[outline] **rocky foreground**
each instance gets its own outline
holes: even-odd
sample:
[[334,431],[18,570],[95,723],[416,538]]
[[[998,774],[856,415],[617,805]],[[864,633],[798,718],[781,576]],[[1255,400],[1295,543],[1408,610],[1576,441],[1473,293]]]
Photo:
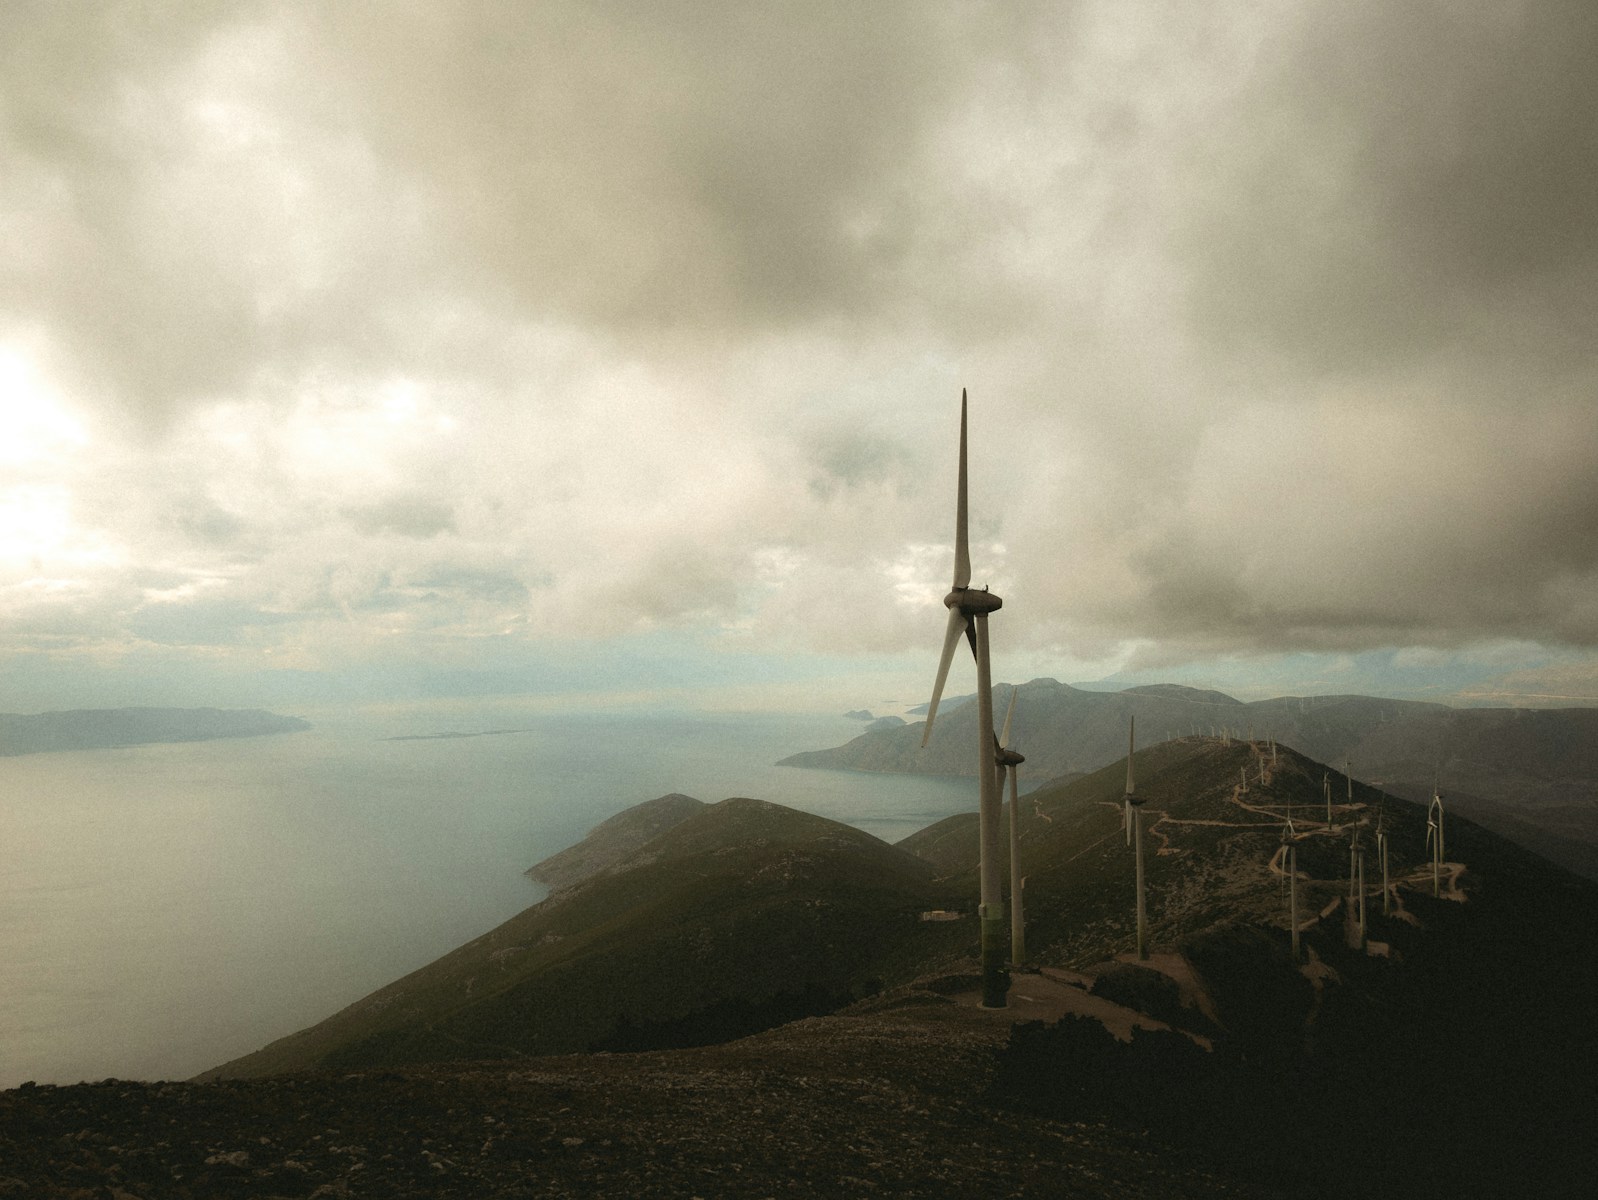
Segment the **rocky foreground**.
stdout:
[[171,1198],[513,1197],[1128,1196],[1252,1197],[1279,1194],[1229,1177],[1225,1170],[1161,1149],[1130,1129],[1029,1115],[1000,1101],[994,1086],[1010,1027],[924,993],[886,1011],[809,1019],[725,1046],[637,1054],[583,1055],[352,1074],[301,1074],[260,1080],[181,1083],[106,1082],[68,1087],[28,1087],[0,1094],[0,1196],[117,1200]]

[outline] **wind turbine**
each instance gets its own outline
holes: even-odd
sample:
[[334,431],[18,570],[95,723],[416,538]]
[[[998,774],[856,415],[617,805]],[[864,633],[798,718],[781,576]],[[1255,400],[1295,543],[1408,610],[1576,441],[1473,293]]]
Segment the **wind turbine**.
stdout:
[[1135,848],[1136,912],[1136,947],[1138,960],[1146,960],[1148,956],[1146,942],[1145,876],[1142,834],[1141,809],[1144,800],[1136,796],[1133,759],[1135,744],[1135,716],[1131,716],[1129,726],[1129,744],[1126,782],[1123,803],[1124,820],[1128,838]]
[[1004,724],[997,746],[996,763],[1000,772],[1001,803],[1004,775],[1008,775],[1010,797],[1009,856],[1010,880],[1011,960],[1013,969],[1022,969],[1026,960],[1024,925],[1024,877],[1020,870],[1018,775],[1018,766],[1026,760],[1023,755],[1008,747],[1017,690],[1012,688]]
[[[1358,844],[1357,851],[1358,917],[1360,941],[1361,947],[1365,945],[1368,927],[1367,916],[1367,893],[1365,883],[1365,867],[1366,855],[1363,844]],[[1356,825],[1356,838],[1358,828]]]
[[1366,903],[1364,881],[1364,865],[1365,853],[1360,836],[1361,826],[1357,820],[1351,824],[1349,898],[1351,909],[1350,916],[1357,920],[1360,947],[1364,948],[1366,937]]
[[1328,772],[1323,772],[1323,792],[1326,808],[1326,823],[1329,829],[1332,824],[1332,808],[1331,795]]
[[1388,839],[1385,830],[1385,794],[1379,805],[1376,835],[1378,854],[1382,875],[1383,916],[1391,916],[1391,900],[1389,888],[1389,864]]
[[1290,811],[1282,830],[1283,864],[1287,877],[1289,904],[1291,951],[1293,959],[1296,963],[1300,954],[1300,944],[1297,899],[1296,844],[1296,831]]
[[991,1008],[1005,1007],[1008,981],[1004,968],[1002,900],[998,867],[999,795],[993,761],[993,705],[987,616],[1002,607],[1001,598],[985,589],[970,588],[971,568],[968,537],[967,398],[962,388],[954,571],[952,588],[943,600],[950,614],[922,742],[926,747],[957,644],[963,635],[968,640],[976,662],[978,710],[978,750],[980,878],[979,920],[981,933],[982,1005]]
[[1432,852],[1433,893],[1436,898],[1440,893],[1440,868],[1444,858],[1444,815],[1442,802],[1434,779],[1434,791],[1428,810],[1427,833],[1427,844]]

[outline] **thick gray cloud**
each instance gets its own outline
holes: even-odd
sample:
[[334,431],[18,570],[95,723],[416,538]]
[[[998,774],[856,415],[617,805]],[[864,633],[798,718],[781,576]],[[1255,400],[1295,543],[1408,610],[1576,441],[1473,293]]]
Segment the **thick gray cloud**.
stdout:
[[0,416],[14,433],[0,461],[0,619],[7,648],[114,656],[154,645],[304,668],[414,654],[439,664],[494,646],[691,630],[731,653],[899,653],[937,640],[950,559],[955,398],[971,385],[975,571],[1005,596],[1001,645],[1045,661],[1176,663],[1203,656],[1492,644],[1598,645],[1598,437],[1592,436],[1598,231],[1598,15],[1577,3],[1210,5],[239,4],[104,10],[18,3],[0,14],[0,217],[14,254],[0,279]]
[[1551,376],[1585,350],[1598,326],[1593,292],[1598,250],[1598,85],[1590,66],[1598,49],[1598,13],[1589,3],[1552,1],[1524,4],[1326,5],[1310,18],[1262,37],[1245,104],[1234,105],[1196,144],[1211,189],[1183,232],[1186,252],[1196,266],[1189,299],[1199,325],[1229,346],[1265,343],[1313,364],[1365,371],[1421,355],[1510,357],[1517,369]]
[[718,339],[745,329],[875,313],[901,278],[925,220],[926,199],[911,184],[928,139],[969,85],[972,69],[961,34],[977,24],[910,4],[747,6],[713,4],[593,6],[557,3],[510,9],[498,4],[415,5],[398,21],[392,8],[312,10],[326,70],[350,84],[339,96],[386,162],[405,168],[450,226],[464,269],[479,272],[535,312],[625,328],[694,329]]

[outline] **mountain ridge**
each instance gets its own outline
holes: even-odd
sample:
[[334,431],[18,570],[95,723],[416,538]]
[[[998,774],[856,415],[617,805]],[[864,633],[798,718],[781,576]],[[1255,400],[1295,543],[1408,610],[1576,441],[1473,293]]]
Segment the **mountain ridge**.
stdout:
[[840,1005],[868,988],[882,962],[894,958],[893,936],[915,927],[914,914],[940,897],[927,864],[854,828],[752,798],[730,798],[681,820],[620,859],[574,883],[438,960],[380,989],[320,1023],[203,1074],[201,1079],[260,1075],[321,1065],[347,1069],[468,1056],[492,1058],[589,1050],[621,1040],[633,1049],[650,1040],[692,1045],[700,1032],[712,1041]]
[[[1012,694],[1017,695],[1011,744],[1027,756],[1021,785],[1090,773],[1124,757],[1128,719],[1136,716],[1140,745],[1229,729],[1231,736],[1271,740],[1325,763],[1350,764],[1355,778],[1406,796],[1429,795],[1435,778],[1445,797],[1458,793],[1470,815],[1506,835],[1529,841],[1562,865],[1592,876],[1598,859],[1598,709],[1456,709],[1436,703],[1356,696],[1280,697],[1251,703],[1180,685],[1147,685],[1121,692],[1090,692],[1037,678],[1022,685],[995,685],[995,709],[1003,712]],[[791,755],[781,765],[811,768],[970,776],[976,713],[968,704],[941,715],[926,749],[920,747],[925,723],[879,732],[868,731],[839,747]]]

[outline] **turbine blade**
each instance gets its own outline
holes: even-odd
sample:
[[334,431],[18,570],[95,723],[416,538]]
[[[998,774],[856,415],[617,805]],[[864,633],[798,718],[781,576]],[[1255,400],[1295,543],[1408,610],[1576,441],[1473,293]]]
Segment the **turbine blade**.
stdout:
[[958,608],[951,608],[939,665],[925,726],[922,747],[927,745],[941,696],[953,658],[955,647],[963,631],[971,624]]
[[969,585],[971,576],[968,533],[967,402],[965,388],[962,391],[962,401],[957,495],[957,519],[953,589],[963,589]]
[[972,653],[974,662],[978,659],[978,654],[974,622],[967,620],[965,628],[966,637]]
[[1007,747],[1009,739],[1016,699],[1016,689],[1012,689],[999,742],[1001,748]]

